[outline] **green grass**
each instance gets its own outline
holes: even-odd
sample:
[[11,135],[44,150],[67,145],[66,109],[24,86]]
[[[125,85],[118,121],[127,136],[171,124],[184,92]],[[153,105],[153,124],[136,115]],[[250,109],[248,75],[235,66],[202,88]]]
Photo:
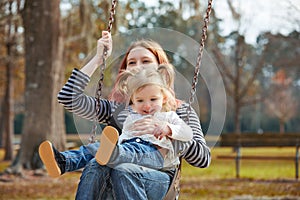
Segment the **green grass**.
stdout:
[[[267,179],[271,180],[276,179],[295,179],[295,160],[241,160],[240,173],[240,178],[259,179]],[[196,169],[186,164],[184,166],[183,174],[187,176],[195,176],[194,172],[195,173],[207,178],[235,178],[235,160],[233,159],[231,160],[217,159],[217,155],[236,155],[231,148],[216,148],[218,147],[212,149],[212,162],[210,167],[206,169]],[[276,156],[295,156],[295,148],[242,148],[241,155],[253,155]]]
[[[289,199],[289,195],[292,199],[296,199],[295,196],[300,196],[300,182],[295,180],[295,165],[294,161],[276,160],[270,160],[266,161],[262,160],[242,160],[240,170],[240,179],[235,179],[235,160],[216,159],[218,155],[235,155],[231,148],[212,148],[212,162],[209,168],[203,169],[199,169],[191,166],[185,162],[183,162],[181,185],[181,200],[186,199],[190,200],[195,199],[211,199],[215,200],[220,199],[255,199],[255,197],[263,197],[263,199],[268,199],[269,197]],[[295,148],[244,148],[241,153],[244,155],[268,155],[272,156],[276,155],[285,156],[295,156]]]

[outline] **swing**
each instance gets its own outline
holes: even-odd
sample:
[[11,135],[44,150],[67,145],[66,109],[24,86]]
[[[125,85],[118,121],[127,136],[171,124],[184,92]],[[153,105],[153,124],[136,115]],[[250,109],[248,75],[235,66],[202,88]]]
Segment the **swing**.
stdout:
[[[202,35],[200,41],[200,45],[198,50],[198,54],[194,71],[194,74],[191,87],[189,100],[188,101],[189,104],[187,116],[187,120],[189,121],[190,114],[192,109],[192,104],[194,101],[196,91],[196,87],[198,82],[198,78],[200,71],[200,67],[205,45],[205,41],[207,38],[207,32],[210,14],[212,9],[212,0],[208,0],[208,3],[204,19],[204,24],[202,28]],[[176,169],[174,176],[164,200],[171,200],[178,199],[179,195],[179,190],[180,190],[179,186],[181,169],[181,157],[180,160],[180,165]],[[104,75],[104,71],[106,67],[105,57],[107,53],[106,47],[102,56],[103,63],[100,67],[100,77],[96,91],[95,97],[96,99],[96,112],[97,114],[100,108],[100,104],[101,92],[103,83]],[[114,19],[115,11],[117,0],[112,0],[112,6],[110,12],[110,16],[107,31],[111,32],[112,26]],[[90,143],[94,143],[95,141],[97,125],[97,120],[95,116],[95,118],[92,133],[90,137]]]

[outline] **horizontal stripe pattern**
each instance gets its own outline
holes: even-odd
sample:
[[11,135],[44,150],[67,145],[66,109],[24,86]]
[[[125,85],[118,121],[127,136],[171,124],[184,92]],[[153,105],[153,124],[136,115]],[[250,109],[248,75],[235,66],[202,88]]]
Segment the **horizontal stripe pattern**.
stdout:
[[[100,100],[100,109],[96,112],[96,98],[84,94],[84,90],[87,85],[90,81],[90,78],[88,76],[77,69],[74,69],[66,84],[63,87],[57,96],[59,103],[63,104],[65,109],[81,117],[91,120],[93,120],[97,117],[98,122],[104,124],[112,124],[109,122],[113,121],[112,117],[117,116],[116,122],[117,120],[122,127],[124,121],[128,114],[128,110],[120,109],[123,104],[118,103],[110,101],[103,99]],[[177,109],[176,112],[179,116],[181,118],[192,128],[194,136],[191,142],[180,142],[178,143],[174,142],[174,148],[175,152],[181,152],[180,156],[186,160],[190,164],[196,167],[204,168],[209,166],[211,159],[210,150],[206,143],[201,127],[199,119],[196,113],[193,108],[189,116],[189,121],[187,121],[188,105],[189,104],[183,103],[180,108]],[[113,113],[118,111],[120,111],[119,113]]]

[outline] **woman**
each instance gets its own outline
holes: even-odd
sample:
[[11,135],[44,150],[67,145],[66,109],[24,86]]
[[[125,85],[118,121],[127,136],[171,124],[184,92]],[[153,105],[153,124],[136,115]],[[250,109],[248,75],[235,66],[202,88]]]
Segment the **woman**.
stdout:
[[[118,169],[113,169],[98,164],[94,159],[90,160],[97,149],[97,148],[86,147],[81,147],[83,153],[75,158],[76,161],[81,160],[78,162],[68,163],[68,161],[61,164],[67,166],[69,171],[82,167],[89,161],[84,170],[81,177],[76,196],[77,199],[104,199],[108,196],[112,196],[118,199],[155,199],[162,199],[165,195],[169,187],[169,184],[173,177],[174,171],[167,171],[149,170],[135,166],[124,165]],[[111,35],[107,32],[102,32],[102,38],[98,40],[97,53],[80,71],[75,69],[65,86],[62,89],[58,96],[59,102],[64,104],[65,108],[78,115],[88,119],[93,119],[97,116],[98,121],[115,127],[119,129],[126,117],[126,110],[124,110],[124,97],[115,87],[113,90],[108,101],[101,101],[101,105],[102,109],[97,113],[95,99],[82,94],[93,73],[101,63],[104,46],[108,48],[108,57],[112,49]],[[182,146],[174,152],[181,152],[180,156],[193,166],[204,168],[209,166],[210,162],[210,150],[206,144],[198,117],[193,109],[187,123],[186,118],[189,106],[185,103],[178,101],[178,106],[176,113],[193,129],[193,135],[192,144],[188,147]],[[141,64],[145,65],[153,63],[158,64],[169,63],[167,56],[161,47],[156,43],[151,41],[143,40],[134,43],[129,47],[121,63],[120,70],[134,67]],[[155,126],[153,122],[148,120],[140,120],[136,125],[137,130],[141,132],[149,130]],[[62,155],[54,151],[53,153],[56,158]],[[101,167],[102,174],[97,173]],[[93,149],[92,153],[86,149]],[[107,175],[103,175],[103,171],[106,171]],[[112,101],[117,103],[111,104]]]

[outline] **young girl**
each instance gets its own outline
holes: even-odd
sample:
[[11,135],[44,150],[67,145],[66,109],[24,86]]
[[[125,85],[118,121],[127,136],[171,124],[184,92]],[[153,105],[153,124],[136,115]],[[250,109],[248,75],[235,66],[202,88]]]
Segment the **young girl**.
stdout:
[[[173,169],[180,163],[178,153],[174,152],[173,143],[178,142],[187,142],[191,140],[193,136],[192,129],[181,120],[175,112],[176,108],[176,100],[170,89],[174,78],[174,71],[171,65],[164,64],[164,65],[143,68],[142,65],[131,70],[127,70],[121,73],[117,85],[122,93],[127,96],[127,101],[129,105],[129,114],[124,123],[122,133],[120,137],[117,130],[110,126],[106,127],[102,132],[99,150],[95,156],[98,163],[102,165],[106,164],[111,167],[115,167],[122,163],[132,163],[154,169]],[[147,134],[141,134],[135,127],[135,122],[144,118],[155,118],[158,129],[152,129],[148,130]]]

